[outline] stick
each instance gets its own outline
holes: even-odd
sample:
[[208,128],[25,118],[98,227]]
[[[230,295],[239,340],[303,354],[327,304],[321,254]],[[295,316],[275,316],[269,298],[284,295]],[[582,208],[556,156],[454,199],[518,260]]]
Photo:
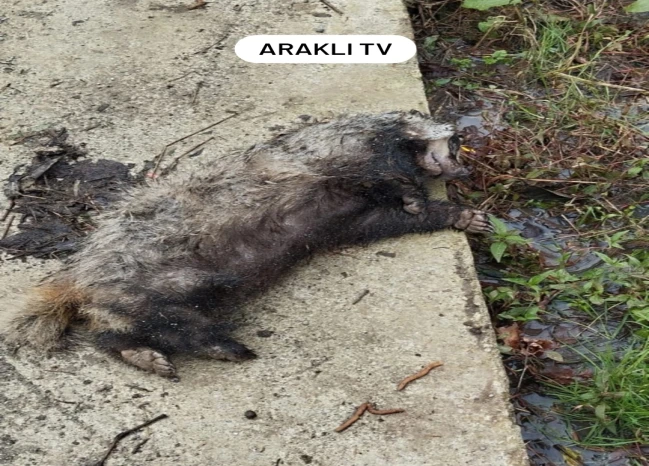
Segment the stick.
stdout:
[[181,142],[195,135],[218,125],[226,121],[239,115],[238,113],[234,113],[218,121],[196,131],[188,135],[178,139],[166,145],[167,148],[179,142]]
[[570,79],[575,81],[596,86],[600,86],[629,91],[644,94],[649,94],[649,90],[631,87],[609,83],[601,81],[595,81],[570,75],[564,73],[558,72],[552,72],[549,74],[561,77],[566,79]]
[[147,443],[149,440],[149,438],[146,438],[141,441],[132,449],[131,454],[135,454],[139,453],[143,445]]
[[196,84],[196,88],[192,99],[191,105],[195,105],[197,101],[198,97],[198,95],[203,84],[202,81],[200,81]]
[[13,199],[11,199],[9,205],[5,211],[0,219],[0,222],[4,222],[5,221],[15,205],[15,200]]
[[134,389],[151,393],[153,390],[134,384],[125,384],[126,387]]
[[358,304],[364,297],[370,293],[369,289],[366,289],[362,291],[358,296],[352,303],[352,305]]
[[320,0],[321,2],[332,10],[340,15],[344,15],[344,12],[330,3],[328,0]]
[[7,235],[15,219],[15,215],[12,215],[9,220],[3,232],[2,236],[0,236],[0,240],[4,239]]
[[345,430],[353,424],[360,418],[370,405],[366,402],[359,406],[351,417],[341,425],[334,430],[339,433]]
[[212,48],[216,46],[221,44],[228,36],[230,32],[228,32],[217,40],[217,41],[206,47],[194,53],[194,55],[200,54],[204,54]]
[[196,131],[190,134],[176,140],[166,145],[162,152],[159,156],[155,166],[151,174],[151,177],[154,177],[159,167],[160,163],[166,152],[169,147],[175,144],[183,141],[193,136],[218,125],[240,114],[234,113],[218,121]]
[[188,150],[176,157],[169,166],[165,168],[162,172],[162,174],[166,174],[175,168],[181,158],[188,154],[192,152],[214,139],[214,137],[211,137],[206,140],[194,146]]
[[186,73],[182,75],[181,76],[170,80],[168,83],[174,82],[183,78],[193,73],[195,73],[195,71],[191,70]]
[[152,424],[168,417],[166,414],[162,414],[133,428],[123,431],[116,435],[108,449],[101,459],[93,466],[103,466],[110,455],[120,441],[127,436],[140,430]]
[[400,382],[397,388],[398,392],[399,391],[403,390],[407,385],[416,380],[425,376],[432,370],[443,365],[442,361],[437,361],[430,364],[418,372],[412,375],[407,377]]

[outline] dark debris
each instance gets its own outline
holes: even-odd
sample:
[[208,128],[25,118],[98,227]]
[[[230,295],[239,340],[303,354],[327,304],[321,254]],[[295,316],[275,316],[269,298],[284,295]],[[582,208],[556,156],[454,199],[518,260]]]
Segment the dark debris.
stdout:
[[5,195],[13,202],[12,213],[21,215],[17,233],[0,240],[0,249],[15,258],[29,256],[47,258],[64,256],[77,250],[80,239],[93,229],[92,217],[119,198],[124,189],[139,183],[140,179],[131,175],[129,166],[116,161],[102,159],[95,161],[80,158],[87,156],[83,145],[74,145],[67,142],[68,133],[64,128],[60,130],[50,130],[24,138],[37,146],[34,157],[29,165],[19,165],[4,186]]

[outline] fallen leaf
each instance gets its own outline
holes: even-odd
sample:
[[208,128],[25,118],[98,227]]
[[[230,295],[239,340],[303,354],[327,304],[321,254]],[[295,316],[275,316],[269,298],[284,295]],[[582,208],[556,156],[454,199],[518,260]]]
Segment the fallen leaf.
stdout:
[[544,355],[549,358],[555,361],[560,362],[564,362],[564,360],[563,356],[559,352],[553,351],[545,351]]
[[522,341],[523,343],[521,353],[528,356],[539,356],[543,355],[547,351],[556,348],[556,343],[550,340],[540,339],[534,339],[527,337],[523,337]]
[[496,330],[498,338],[502,341],[503,345],[508,347],[514,350],[519,350],[521,337],[520,336],[520,329],[518,323],[515,322],[511,325],[502,327],[498,327]]

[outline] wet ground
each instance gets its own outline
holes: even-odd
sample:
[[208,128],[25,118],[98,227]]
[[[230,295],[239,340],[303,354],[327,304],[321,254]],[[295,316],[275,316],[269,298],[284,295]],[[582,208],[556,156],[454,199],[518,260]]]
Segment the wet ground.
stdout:
[[[635,133],[622,153],[593,150],[588,144],[607,144],[578,126],[591,127],[589,119],[581,116],[567,129],[536,124],[534,118],[552,117],[553,103],[564,99],[562,91],[545,88],[540,81],[522,79],[529,64],[522,57],[525,29],[516,21],[526,14],[524,10],[494,10],[482,13],[465,11],[453,2],[415,2],[410,11],[418,40],[420,67],[425,80],[431,113],[440,119],[456,123],[471,150],[465,154],[475,171],[470,181],[449,186],[449,197],[485,208],[503,220],[506,227],[526,240],[527,245],[509,249],[510,254],[518,255],[498,264],[490,252],[490,241],[472,241],[479,278],[486,296],[500,289],[518,289],[523,297],[516,307],[494,298],[489,305],[499,336],[504,363],[510,379],[510,395],[533,466],[631,466],[647,464],[649,449],[641,445],[606,449],[578,446],[589,426],[569,421],[565,406],[549,395],[546,383],[564,385],[592,381],[594,368],[590,356],[607,353],[617,357],[637,342],[624,305],[610,308],[595,305],[587,312],[562,298],[561,292],[540,292],[535,301],[532,287],[525,287],[528,278],[545,271],[560,270],[577,278],[599,273],[606,275],[608,265],[597,253],[618,256],[647,245],[641,237],[614,247],[602,240],[602,231],[619,232],[626,224],[606,214],[608,206],[617,214],[633,205],[635,218],[645,218],[649,209],[645,196],[645,185],[612,176],[624,163],[645,157],[649,132],[647,96],[627,85],[607,107],[596,107],[588,111],[605,119],[625,121],[611,133],[627,137],[626,128]],[[624,53],[608,55],[594,66],[595,77],[615,86],[635,82],[641,90],[646,53],[622,48]],[[608,18],[614,29],[642,30],[646,18]],[[572,2],[547,2],[542,5],[554,14],[568,16],[574,13]],[[510,34],[490,35],[483,26],[496,18],[508,21]],[[486,61],[498,55],[498,49],[507,49],[506,58],[487,66]],[[610,296],[620,292],[621,286],[610,282],[604,283]],[[599,218],[583,223],[588,208]],[[530,140],[538,138],[540,161]],[[607,188],[597,192],[593,178]],[[526,132],[520,130],[525,124],[536,129]],[[637,52],[641,61],[630,64]],[[585,172],[596,166],[596,176]],[[594,200],[607,204],[602,210]],[[618,66],[624,58],[629,66]],[[520,283],[512,283],[512,277],[518,277]]]
[[[547,390],[538,380],[567,385],[576,381],[587,382],[593,378],[593,365],[589,362],[592,355],[610,352],[619,356],[633,341],[631,329],[624,325],[624,309],[608,313],[601,310],[603,318],[594,318],[561,299],[551,299],[544,308],[541,318],[522,322],[512,322],[502,318],[498,323],[503,345],[503,361],[510,377],[512,401],[515,408],[516,418],[527,446],[532,464],[542,466],[582,464],[592,466],[633,466],[630,457],[646,454],[649,450],[634,451],[625,448],[611,451],[582,448],[576,445],[573,438],[589,426],[572,423],[563,416],[565,408],[554,398],[545,394]],[[538,253],[548,268],[557,267],[568,249],[573,252],[565,269],[576,275],[595,269],[604,269],[608,266],[589,246],[575,243],[570,224],[564,219],[550,216],[545,209],[534,208],[509,211],[508,227],[530,240],[529,247]],[[483,251],[476,250],[476,255],[482,263],[477,265],[480,280],[485,290],[512,284],[502,279],[505,274]]]

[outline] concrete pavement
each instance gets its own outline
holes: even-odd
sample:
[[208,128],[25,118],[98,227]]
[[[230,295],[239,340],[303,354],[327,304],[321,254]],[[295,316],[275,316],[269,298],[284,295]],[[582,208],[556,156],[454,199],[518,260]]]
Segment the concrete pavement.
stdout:
[[[29,465],[95,464],[117,433],[163,413],[169,417],[122,440],[107,461],[107,465],[352,465],[519,466],[528,464],[518,429],[510,419],[507,385],[465,237],[461,233],[445,232],[429,236],[408,237],[316,258],[293,273],[280,285],[246,309],[246,324],[236,336],[259,354],[260,359],[242,364],[194,360],[178,364],[182,381],[176,384],[139,371],[87,349],[45,358],[24,349],[11,355],[0,345],[0,464]],[[236,111],[242,115],[186,141],[177,153],[213,135],[201,156],[181,162],[179,170],[200,170],[201,164],[268,137],[303,120],[336,114],[403,109],[427,109],[416,60],[394,65],[255,65],[240,61],[233,52],[237,39],[253,34],[411,34],[408,16],[399,0],[336,0],[341,16],[317,0],[293,1],[247,0],[210,2],[206,8],[187,10],[174,0],[43,1],[9,0],[0,13],[0,58],[4,71],[0,76],[0,179],[6,179],[16,164],[29,161],[33,150],[26,144],[10,145],[22,135],[45,128],[67,127],[74,143],[86,143],[90,156],[143,164],[171,142]],[[0,265],[0,306],[6,308],[35,281],[58,266],[54,261],[4,261]],[[406,413],[384,416],[366,416],[342,434],[332,431],[366,400],[382,408],[404,408]],[[401,379],[437,359],[445,364],[400,392],[394,389]],[[370,290],[359,303],[352,304],[363,290]],[[248,409],[256,413],[254,420],[243,416]]]

